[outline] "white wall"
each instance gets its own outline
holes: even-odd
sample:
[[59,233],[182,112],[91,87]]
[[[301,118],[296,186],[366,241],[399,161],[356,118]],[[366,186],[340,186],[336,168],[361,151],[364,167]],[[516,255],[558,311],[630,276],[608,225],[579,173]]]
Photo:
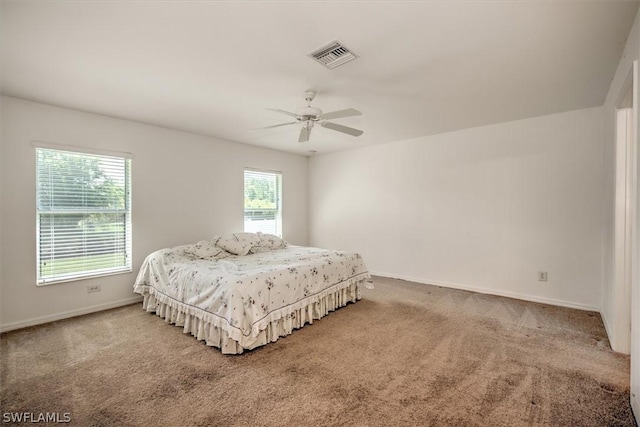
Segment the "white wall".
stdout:
[[[617,319],[621,317],[619,311],[624,309],[615,302],[618,298],[615,283],[615,265],[614,261],[615,241],[615,162],[615,113],[616,101],[629,72],[632,68],[633,61],[638,59],[640,51],[640,21],[637,14],[634,24],[627,40],[624,52],[611,85],[603,108],[605,124],[604,163],[604,172],[603,189],[604,193],[603,208],[603,267],[601,312],[613,349],[620,351],[621,347],[621,341]],[[628,333],[626,329],[622,333]]]
[[[4,330],[126,303],[134,298],[132,287],[137,272],[146,255],[159,248],[191,242],[243,229],[243,168],[248,167],[283,171],[283,222],[284,238],[295,244],[308,244],[307,185],[307,158],[300,156],[92,114],[2,96],[2,133],[1,152],[2,204],[1,229],[2,237],[0,325]],[[41,141],[133,153],[132,174],[133,273],[36,287],[35,184],[35,159],[32,141]],[[101,293],[86,294],[86,285],[101,284]]]
[[616,319],[621,308],[616,303],[615,270],[614,266],[615,232],[615,122],[615,113],[616,101],[629,72],[633,65],[633,61],[638,59],[640,55],[640,15],[636,15],[636,19],[629,34],[622,58],[619,64],[614,78],[612,82],[604,105],[605,129],[604,160],[605,169],[604,184],[603,251],[602,310],[602,315],[614,349],[618,348],[618,334],[616,330]]
[[[3,183],[4,181],[3,166],[4,162],[2,160],[4,155],[3,153],[2,134],[0,131],[0,301],[5,300],[3,299],[2,278],[4,261],[3,254],[3,242],[5,241],[4,230],[2,226],[3,222],[5,205],[4,200],[4,187]],[[0,127],[3,121],[3,105],[0,101]],[[2,317],[2,304],[0,303],[0,320]],[[2,325],[1,320],[0,325]]]
[[[340,248],[362,252],[371,271],[377,274],[575,307],[598,310],[600,305],[603,119],[601,108],[588,109],[471,129],[314,157],[309,162],[310,243],[315,246]],[[537,282],[537,271],[548,271],[548,282]]]
[[[629,318],[621,311],[627,309],[627,301],[621,301],[623,290],[616,282],[615,259],[615,206],[616,202],[615,173],[615,113],[616,103],[628,74],[633,66],[633,61],[640,59],[640,10],[636,17],[626,43],[623,55],[609,89],[603,109],[605,121],[604,164],[603,235],[603,267],[601,312],[613,349],[617,351],[629,349],[628,343],[623,342],[628,339],[628,325],[619,320]],[[637,420],[640,415],[640,294],[640,278],[638,272],[638,259],[633,259],[634,267],[632,274],[632,302],[631,361],[631,402]],[[632,94],[637,107],[639,94],[637,80]],[[635,229],[636,237],[634,252],[637,257],[638,231]],[[636,129],[640,118],[636,115]],[[636,148],[638,143],[638,134],[635,138]],[[638,226],[640,221],[636,220],[634,226]],[[634,189],[637,197],[638,188]]]

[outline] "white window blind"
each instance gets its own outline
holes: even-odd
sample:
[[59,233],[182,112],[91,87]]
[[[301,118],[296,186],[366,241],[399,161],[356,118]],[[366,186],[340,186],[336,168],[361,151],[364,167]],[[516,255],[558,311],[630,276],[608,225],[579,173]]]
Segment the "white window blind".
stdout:
[[43,284],[114,273],[131,271],[131,214],[130,159],[126,158],[91,154],[36,147],[37,213],[37,284]]
[[244,232],[260,232],[272,234],[282,237],[282,174],[278,172],[271,172],[245,169],[244,174]]

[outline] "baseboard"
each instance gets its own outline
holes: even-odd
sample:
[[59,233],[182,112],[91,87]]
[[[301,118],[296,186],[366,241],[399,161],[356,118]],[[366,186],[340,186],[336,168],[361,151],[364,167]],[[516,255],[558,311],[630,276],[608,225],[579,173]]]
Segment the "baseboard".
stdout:
[[610,326],[610,324],[607,318],[604,313],[606,312],[603,310],[601,311],[600,312],[600,316],[603,322],[605,330],[611,344],[611,337],[613,337],[613,332]]
[[476,286],[446,282],[435,281],[412,277],[386,273],[369,271],[371,275],[399,279],[413,282],[469,291],[486,294],[506,297],[528,301],[553,305],[589,311],[600,312],[599,307],[568,301],[531,295],[480,287]]
[[45,316],[0,325],[0,333],[55,321],[87,314],[136,303],[142,301],[142,296],[136,296],[130,298],[91,306],[80,309],[72,310]]

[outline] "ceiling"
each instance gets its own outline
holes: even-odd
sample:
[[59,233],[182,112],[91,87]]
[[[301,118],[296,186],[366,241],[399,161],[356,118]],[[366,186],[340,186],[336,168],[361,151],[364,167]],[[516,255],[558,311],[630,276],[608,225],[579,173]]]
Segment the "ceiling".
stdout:
[[[305,155],[365,146],[490,124],[602,105],[619,61],[639,4],[633,1],[233,1],[225,2],[3,1],[0,20],[2,94]],[[304,92],[311,88],[318,93],[312,105],[327,112],[353,107],[364,114],[332,121],[365,131],[357,138],[316,126],[308,143],[298,143],[299,124],[255,132],[250,129],[291,121],[290,117],[265,109],[272,108],[294,111],[305,106]],[[329,71],[306,55],[336,38],[358,55],[359,59]]]

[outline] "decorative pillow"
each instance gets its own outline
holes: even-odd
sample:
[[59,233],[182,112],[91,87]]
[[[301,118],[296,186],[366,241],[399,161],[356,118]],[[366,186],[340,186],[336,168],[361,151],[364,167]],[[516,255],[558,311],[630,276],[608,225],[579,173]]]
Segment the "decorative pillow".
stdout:
[[261,241],[257,234],[243,232],[241,233],[234,233],[229,236],[223,237],[218,240],[217,246],[233,254],[242,256],[247,255],[252,248],[259,245]]
[[207,259],[217,258],[216,259],[227,257],[229,255],[222,249],[216,246],[212,243],[208,241],[203,240],[196,243],[188,251],[198,258]]

